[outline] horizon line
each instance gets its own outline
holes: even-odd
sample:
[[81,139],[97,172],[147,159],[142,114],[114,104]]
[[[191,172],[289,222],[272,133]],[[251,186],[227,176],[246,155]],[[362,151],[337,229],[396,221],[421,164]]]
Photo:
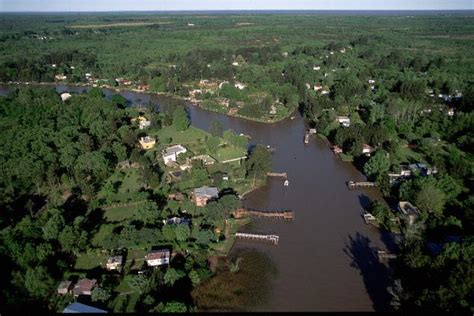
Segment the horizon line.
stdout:
[[178,9],[174,10],[97,10],[93,11],[87,10],[56,11],[26,11],[28,10],[20,11],[0,11],[0,14],[5,13],[94,13],[121,12],[189,12],[237,12],[241,11],[256,12],[266,12],[271,11],[275,12],[282,11],[300,11],[298,12],[305,11],[338,11],[347,12],[358,11],[365,12],[369,11],[373,12],[414,11],[474,11],[474,9],[470,8],[464,9],[382,9],[314,9],[202,9],[182,10]]

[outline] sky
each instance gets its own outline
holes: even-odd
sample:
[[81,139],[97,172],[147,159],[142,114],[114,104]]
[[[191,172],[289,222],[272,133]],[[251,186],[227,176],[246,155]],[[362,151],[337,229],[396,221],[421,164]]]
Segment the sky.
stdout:
[[179,11],[184,10],[188,11],[197,10],[474,10],[474,0],[0,0],[0,12],[19,11],[134,11]]

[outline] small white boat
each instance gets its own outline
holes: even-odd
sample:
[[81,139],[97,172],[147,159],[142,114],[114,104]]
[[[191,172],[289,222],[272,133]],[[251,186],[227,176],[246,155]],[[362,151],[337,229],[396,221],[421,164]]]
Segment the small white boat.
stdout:
[[289,186],[289,181],[287,180],[284,181],[284,186]]

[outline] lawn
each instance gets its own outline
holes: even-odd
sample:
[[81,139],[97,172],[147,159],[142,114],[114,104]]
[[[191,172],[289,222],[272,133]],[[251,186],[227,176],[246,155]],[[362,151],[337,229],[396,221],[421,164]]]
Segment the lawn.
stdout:
[[76,260],[75,269],[80,269],[89,270],[95,268],[95,267],[104,265],[106,261],[106,255],[99,253],[101,252],[95,251],[89,251],[87,252],[79,255]]
[[113,222],[120,222],[126,219],[131,218],[136,214],[140,207],[142,203],[136,202],[139,204],[134,204],[130,206],[123,206],[111,208],[109,208],[105,211],[104,216],[108,221]]
[[187,144],[194,143],[199,141],[204,142],[205,138],[210,136],[210,134],[202,130],[195,127],[191,126],[186,130],[181,132],[177,131],[174,126],[169,126],[161,129],[157,131],[151,132],[152,135],[157,137],[162,145],[164,144],[166,139],[171,138],[172,140],[169,145],[178,144],[183,144],[181,145]]
[[240,147],[232,146],[227,146],[223,147],[219,147],[217,151],[213,156],[215,158],[220,162],[231,159],[238,158],[245,156],[246,156],[247,152],[244,148]]

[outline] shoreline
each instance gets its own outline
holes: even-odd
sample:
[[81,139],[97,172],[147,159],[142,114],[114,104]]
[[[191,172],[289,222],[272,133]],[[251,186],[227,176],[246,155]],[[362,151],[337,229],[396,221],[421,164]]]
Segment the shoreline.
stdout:
[[128,92],[145,94],[162,96],[169,97],[180,100],[187,101],[189,105],[195,106],[201,109],[208,111],[225,115],[229,117],[233,117],[247,120],[262,123],[271,124],[279,122],[284,120],[292,116],[297,109],[293,111],[288,113],[288,115],[278,119],[274,120],[266,120],[258,118],[249,117],[241,115],[224,113],[219,111],[203,107],[199,103],[201,102],[192,102],[189,98],[176,95],[164,92],[154,92],[143,90],[136,89],[132,88],[114,87],[107,85],[101,85],[84,83],[50,82],[41,82],[29,81],[25,82],[13,81],[8,82],[0,82],[0,85],[18,85],[27,86],[31,85],[50,86],[55,86],[55,87],[60,85],[89,88],[94,88],[107,89],[112,90],[116,92]]

